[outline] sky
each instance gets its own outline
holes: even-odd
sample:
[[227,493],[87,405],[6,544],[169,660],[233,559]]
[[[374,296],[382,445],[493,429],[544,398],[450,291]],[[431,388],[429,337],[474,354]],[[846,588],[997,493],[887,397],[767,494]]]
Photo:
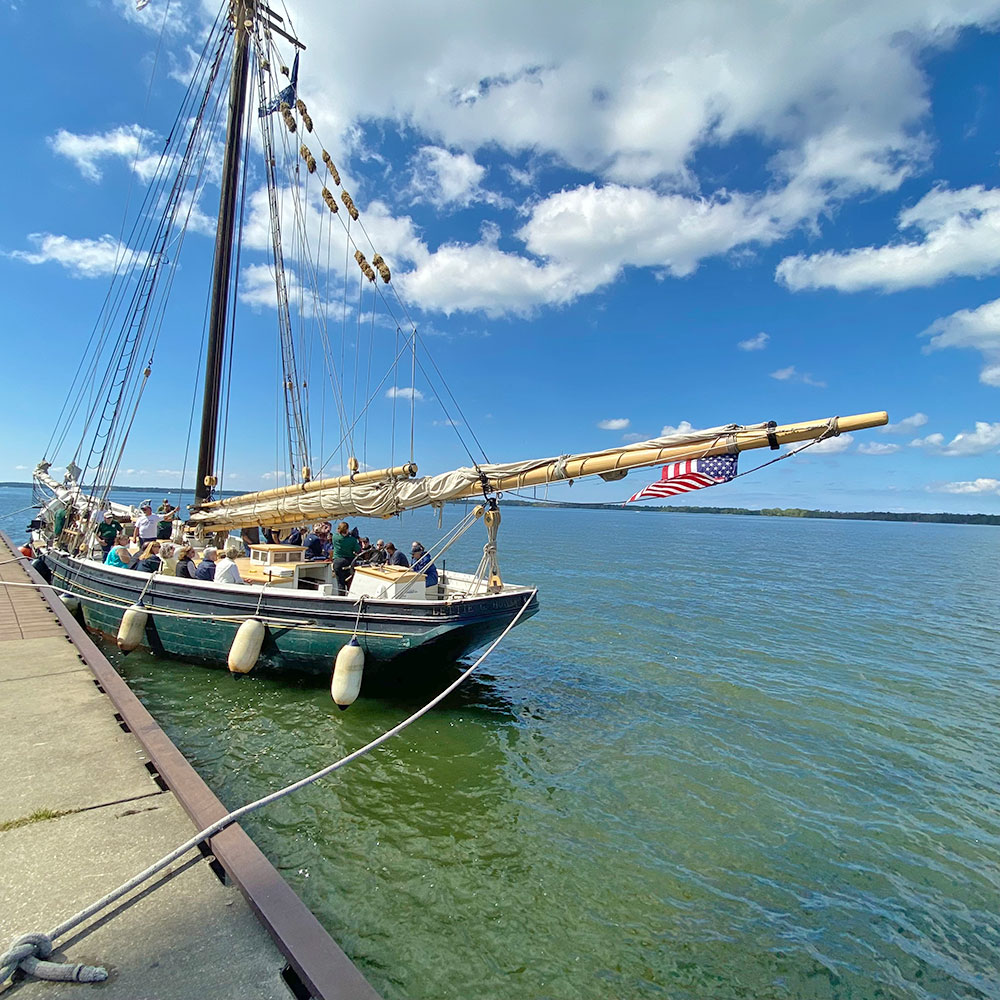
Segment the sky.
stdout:
[[[1000,513],[1000,138],[1000,0],[676,2],[584,3],[487,0],[461,8],[436,0],[360,7],[296,0],[287,22],[303,41],[298,91],[361,212],[361,221],[393,271],[393,286],[444,380],[395,369],[366,410],[362,465],[379,466],[375,433],[392,433],[391,461],[406,457],[409,413],[421,472],[435,473],[469,461],[462,442],[478,442],[489,461],[507,461],[605,448],[687,428],[889,411],[888,427],[840,436],[739,480],[676,502],[720,506]],[[26,481],[43,455],[60,468],[72,454],[49,454],[51,432],[105,296],[112,262],[127,247],[126,211],[135,212],[218,3],[184,0],[56,2],[0,0],[0,43],[10,91],[25,95],[10,115],[0,173],[6,197],[0,220],[0,282],[6,355],[16,363],[5,388],[7,433],[0,435],[0,480]],[[200,407],[199,341],[216,212],[218,157],[214,155],[193,212],[178,273],[181,307],[166,315],[146,396],[122,462],[119,484],[176,487],[193,480],[192,411]],[[248,174],[248,216],[223,486],[262,490],[284,481],[273,433],[281,408],[262,172]],[[394,320],[357,294],[335,296],[348,266],[328,252],[323,280],[346,342],[344,384],[365,377],[365,356],[395,351]],[[583,481],[537,494],[554,500],[620,502],[656,477],[636,470],[624,482]],[[336,430],[314,431],[324,471],[337,472]],[[289,243],[289,282],[294,294],[310,272]],[[753,451],[741,457],[741,472],[774,456]],[[324,212],[314,185],[306,228]],[[314,414],[333,415],[314,385]]]

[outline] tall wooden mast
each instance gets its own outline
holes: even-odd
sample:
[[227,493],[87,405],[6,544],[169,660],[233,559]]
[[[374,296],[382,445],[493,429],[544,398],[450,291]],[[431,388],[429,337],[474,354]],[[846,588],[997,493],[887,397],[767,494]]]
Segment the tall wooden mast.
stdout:
[[202,417],[194,500],[196,504],[208,499],[212,492],[225,339],[240,170],[240,156],[249,66],[249,41],[256,13],[257,0],[231,0],[231,15],[235,38],[223,172],[213,270],[212,295],[206,363]]

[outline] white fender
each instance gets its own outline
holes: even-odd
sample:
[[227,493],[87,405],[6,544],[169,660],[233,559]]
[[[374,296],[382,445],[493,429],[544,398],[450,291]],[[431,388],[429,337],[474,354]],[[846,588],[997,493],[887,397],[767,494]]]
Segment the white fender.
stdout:
[[71,614],[76,615],[80,608],[80,600],[73,595],[64,593],[60,595],[60,600]]
[[228,669],[235,674],[247,674],[254,667],[259,657],[265,633],[265,624],[257,618],[251,618],[241,624],[234,638],[228,657]]
[[148,619],[148,614],[141,606],[133,605],[124,612],[117,636],[117,644],[119,649],[124,652],[130,652],[140,645],[143,637]]
[[359,645],[356,637],[352,637],[349,643],[340,650],[336,658],[331,687],[331,692],[333,699],[340,709],[344,710],[354,702],[358,696],[361,686],[364,663],[364,651]]

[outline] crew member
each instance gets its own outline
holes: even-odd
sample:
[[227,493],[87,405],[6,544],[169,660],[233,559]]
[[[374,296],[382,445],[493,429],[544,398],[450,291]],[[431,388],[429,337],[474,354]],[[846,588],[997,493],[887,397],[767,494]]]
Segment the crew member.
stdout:
[[102,523],[97,525],[96,532],[102,548],[103,556],[103,561],[107,561],[109,555],[117,540],[118,536],[122,531],[122,526],[114,517],[112,511],[105,511]]

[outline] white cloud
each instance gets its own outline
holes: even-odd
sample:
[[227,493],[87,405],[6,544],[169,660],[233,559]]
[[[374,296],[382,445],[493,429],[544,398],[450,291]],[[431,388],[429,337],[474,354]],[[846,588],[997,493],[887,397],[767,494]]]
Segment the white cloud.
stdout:
[[176,33],[186,26],[186,20],[192,17],[197,17],[197,9],[180,9],[168,3],[150,3],[141,10],[137,10],[136,0],[113,0],[114,5],[127,20],[142,26],[151,33],[158,34],[162,31],[169,33]]
[[977,455],[1000,450],[1000,423],[992,423],[976,420],[974,430],[961,432],[945,445],[943,435],[939,433],[932,434],[922,439],[917,439],[911,442],[911,446],[924,448],[939,454],[952,457]]
[[127,125],[103,132],[87,135],[75,134],[63,129],[47,140],[53,151],[71,160],[88,180],[99,181],[102,176],[99,164],[104,160],[118,158],[126,160],[130,165],[134,163],[137,173],[148,181],[160,159],[159,154],[151,155],[152,145],[156,137],[154,133],[137,125]]
[[860,444],[857,450],[859,454],[874,455],[885,455],[892,454],[901,450],[901,445],[890,443],[873,442]]
[[816,387],[826,387],[826,383],[815,379],[810,373],[802,373],[798,372],[796,366],[792,365],[775,371],[769,374],[774,380],[796,382]]
[[260,478],[266,481],[282,481],[288,479],[288,474],[282,470],[273,470],[261,474]]
[[69,237],[44,233],[29,234],[28,239],[39,247],[36,251],[10,251],[9,256],[35,265],[51,262],[58,263],[76,277],[99,277],[113,274],[119,268],[144,263],[145,257],[129,249],[116,238],[106,234],[98,239],[73,239]]
[[676,434],[685,434],[691,432],[694,428],[690,422],[685,420],[680,422],[677,426],[668,425],[664,425],[660,432],[660,437],[667,437]]
[[[893,190],[925,162],[928,143],[920,131],[929,111],[926,52],[947,45],[968,25],[991,26],[998,14],[997,0],[975,0],[929,7],[900,0],[851,7],[850,17],[836,4],[802,3],[791,17],[776,3],[714,5],[685,2],[668,10],[659,0],[632,0],[625,23],[614,5],[588,4],[572,8],[526,0],[476,6],[458,21],[446,0],[383,4],[380,31],[328,58],[321,45],[341,35],[338,14],[325,0],[300,0],[295,27],[310,42],[307,98],[314,118],[364,216],[366,228],[394,271],[405,298],[427,310],[525,314],[541,306],[561,306],[606,285],[631,266],[680,277],[691,274],[705,258],[771,245],[802,225],[813,227],[846,196]],[[520,231],[469,243],[466,233],[429,249],[408,217],[397,218],[349,176],[352,156],[373,157],[365,145],[366,126],[399,126],[421,146],[415,165],[425,199],[440,206],[499,201],[484,188],[483,150],[512,181],[533,187],[552,165],[587,172],[597,180],[525,203]],[[701,185],[691,166],[702,149],[722,150],[736,140],[773,152],[758,190],[744,192]],[[108,156],[128,156],[129,127],[99,135],[73,137],[64,152],[93,177]],[[303,208],[313,249],[325,208],[314,203]],[[152,6],[137,16],[126,0],[116,0],[129,18],[153,26]],[[245,245],[266,247],[266,230],[260,229]],[[379,66],[379,84],[371,86],[370,66]],[[308,287],[313,279],[300,268],[301,282]],[[642,31],[623,30],[623,24],[642,24]],[[267,217],[254,205],[255,220]]]
[[448,315],[458,311],[482,311],[495,318],[506,313],[525,314],[541,303],[564,304],[577,296],[578,292],[569,270],[540,265],[516,254],[506,252],[484,242],[475,245],[445,244],[428,256],[412,271],[398,275],[396,281],[406,299],[427,310],[438,310]]
[[737,346],[742,350],[747,351],[754,351],[763,350],[768,344],[770,337],[766,332],[760,332],[753,337],[739,342]]
[[531,254],[568,266],[577,277],[579,294],[611,281],[625,266],[656,267],[682,277],[693,273],[702,259],[752,242],[769,244],[785,233],[788,227],[777,218],[770,200],[743,195],[722,193],[709,199],[678,194],[659,194],[646,188],[590,184],[555,193],[537,203],[519,234]]
[[809,256],[801,255],[786,258],[777,266],[776,277],[794,291],[830,287],[847,292],[873,289],[888,292],[931,285],[954,276],[982,277],[1000,271],[1000,190],[975,186],[956,191],[941,187],[933,189],[915,205],[901,213],[898,219],[900,230],[916,230],[921,235],[917,240],[878,247],[871,246],[842,252],[827,251]]
[[926,488],[930,492],[936,492],[960,495],[966,494],[987,494],[994,493],[1000,495],[1000,480],[991,478],[980,478],[973,481],[959,481],[929,486]]
[[392,386],[386,392],[386,398],[393,399],[404,399],[417,401],[421,401],[425,398],[420,390],[410,387],[400,387]]
[[630,418],[611,418],[609,419],[601,420],[597,425],[599,429],[608,430],[623,430],[630,425]]
[[[853,435],[846,433],[835,437],[831,437],[818,441],[808,447],[806,454],[815,454],[819,453],[832,454],[842,453],[849,449],[854,440]],[[803,445],[797,443],[786,447],[795,450]]]
[[[341,99],[311,101],[329,117],[329,131],[348,133],[356,119],[401,121],[446,147],[470,152],[490,145],[512,154],[528,152],[626,184],[645,184],[657,177],[688,181],[692,157],[701,146],[720,147],[735,137],[751,137],[778,151],[772,170],[797,180],[797,196],[804,199],[824,190],[890,189],[922,160],[926,147],[918,127],[928,106],[921,50],[948,44],[962,26],[991,23],[997,5],[986,1],[928,6],[897,0],[851,6],[849,15],[837,4],[801,3],[793,9],[773,3],[664,5],[656,0],[632,0],[626,22],[614,5],[594,4],[572,7],[517,0],[504,5],[478,5],[459,20],[445,0],[430,0],[417,6],[391,2],[383,6],[379,33],[360,44],[340,48],[338,58],[319,59],[313,69],[312,87]],[[298,4],[297,28],[308,39],[337,37],[336,10],[319,0]],[[371,65],[379,66],[379,86],[371,86]]]
[[492,193],[484,190],[481,185],[487,171],[469,153],[454,153],[437,146],[424,146],[418,152],[413,164],[414,175],[411,190],[416,201],[427,201],[438,207],[453,205],[457,207],[467,207],[474,202],[499,203],[500,199]]
[[[925,53],[948,44],[968,24],[991,25],[998,12],[997,0],[978,0],[928,7],[899,0],[853,7],[849,16],[836,4],[802,3],[791,17],[776,3],[714,5],[685,2],[668,10],[659,0],[632,0],[626,21],[612,4],[556,5],[519,0],[503,5],[477,5],[458,21],[446,0],[383,4],[380,31],[328,58],[321,41],[341,36],[339,17],[326,0],[301,0],[295,27],[310,43],[307,98],[318,130],[337,161],[379,250],[390,263],[408,300],[428,310],[523,314],[541,306],[561,306],[608,284],[629,267],[640,267],[683,278],[708,257],[770,245],[802,225],[813,226],[843,199],[867,191],[891,191],[925,162],[927,143],[920,131],[929,109]],[[373,156],[365,146],[367,125],[402,129],[421,146],[415,165],[426,199],[441,206],[498,201],[484,186],[483,149],[514,182],[534,187],[551,165],[587,172],[597,180],[526,203],[519,233],[523,251],[489,237],[474,243],[454,238],[428,249],[408,218],[395,219],[386,208],[373,229],[371,192],[349,177],[351,156]],[[691,167],[701,149],[722,150],[735,140],[773,152],[758,190],[743,192],[700,185]],[[65,152],[93,177],[107,156],[128,156],[129,127],[99,135],[73,137]],[[323,206],[305,207],[309,233],[316,234]],[[140,20],[127,0],[115,0],[130,19]],[[260,232],[245,245],[263,247],[268,243]],[[371,65],[379,66],[379,85],[371,86]],[[140,19],[150,28],[152,4]]]
[[[270,265],[249,265],[241,270],[238,293],[240,301],[253,307],[277,309],[277,292],[274,271]],[[299,286],[296,272],[286,266],[284,272],[289,299],[294,302],[299,294]]]
[[517,233],[530,256],[499,249],[493,228],[476,244],[446,243],[431,253],[411,248],[410,254],[417,267],[397,277],[405,295],[423,308],[451,312],[481,310],[492,316],[529,313],[540,305],[565,305],[612,282],[628,267],[652,267],[683,278],[696,270],[701,260],[745,244],[774,242],[789,228],[772,214],[770,202],[743,196],[727,196],[711,199],[661,194],[641,188],[590,184],[552,194],[534,205],[527,221]]
[[925,351],[933,351],[948,348],[969,348],[978,350],[982,353],[984,365],[980,372],[980,381],[987,385],[1000,387],[1000,298],[986,303],[975,309],[964,309],[937,320],[920,335],[931,337]]
[[920,427],[924,426],[928,421],[927,415],[921,412],[918,412],[897,422],[888,424],[883,427],[879,428],[881,433],[893,433],[906,434],[911,433]]

